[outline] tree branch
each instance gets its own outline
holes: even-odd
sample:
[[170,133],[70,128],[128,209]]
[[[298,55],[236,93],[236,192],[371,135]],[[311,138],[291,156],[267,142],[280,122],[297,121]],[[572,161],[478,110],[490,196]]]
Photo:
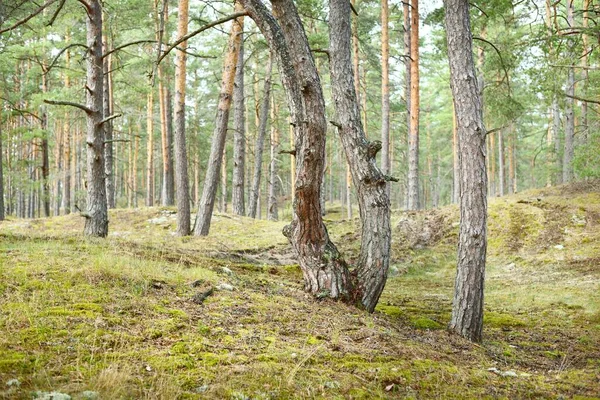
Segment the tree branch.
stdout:
[[565,94],[566,97],[573,98],[573,99],[588,103],[599,104],[600,104],[600,101],[596,100],[589,99],[583,98],[578,96]]
[[175,47],[202,32],[206,30],[219,25],[226,22],[243,16],[247,16],[249,14],[245,11],[243,12],[237,12],[205,25],[198,29],[180,38],[167,48],[163,53],[157,60],[156,64],[158,65]]
[[61,2],[59,6],[46,26],[52,26],[58,16],[64,5],[66,1],[67,0],[61,0]]
[[49,0],[32,13],[27,16],[14,24],[12,26],[2,29],[0,29],[0,34],[10,31],[26,23],[31,19],[39,14],[45,9],[49,6],[59,0]]
[[52,105],[58,105],[71,106],[82,110],[89,114],[93,113],[93,110],[84,105],[77,103],[65,101],[56,101],[44,99],[44,103]]
[[158,41],[154,40],[139,40],[131,42],[119,46],[113,49],[102,55],[102,59],[117,51],[122,50],[122,49],[133,45],[147,43],[155,43]]
[[103,124],[108,122],[114,119],[122,116],[122,114],[120,113],[116,114],[114,114],[105,118],[98,123],[98,126],[102,126]]
[[296,154],[296,150],[295,149],[287,150],[282,149],[282,150],[279,151],[279,154],[289,154],[293,156],[297,155]]
[[478,40],[488,44],[495,50],[498,55],[502,67],[507,84],[509,91],[510,89],[510,84],[508,72],[503,59],[501,53],[497,47],[491,42],[483,38],[479,37],[473,36],[473,40]]
[[43,73],[44,75],[48,73],[54,66],[58,60],[59,58],[64,52],[73,47],[82,47],[88,50],[88,46],[85,45],[80,43],[74,43],[67,46],[61,50],[59,52],[52,61],[50,65],[46,68],[45,69]]

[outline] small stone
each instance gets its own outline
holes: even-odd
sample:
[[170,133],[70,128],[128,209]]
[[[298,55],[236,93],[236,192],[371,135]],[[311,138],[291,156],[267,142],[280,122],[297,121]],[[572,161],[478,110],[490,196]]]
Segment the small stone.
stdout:
[[222,273],[230,276],[233,275],[233,271],[230,269],[226,267],[221,267],[220,272]]
[[83,399],[90,400],[95,400],[100,398],[99,393],[94,391],[83,391],[81,395]]
[[518,377],[518,375],[515,371],[509,370],[502,373],[502,376],[507,377]]
[[399,275],[399,270],[397,266],[393,265],[389,267],[388,275],[391,277],[393,277]]
[[564,246],[560,244],[558,245],[552,246],[556,249],[559,250],[563,250],[564,248]]
[[152,367],[150,365],[146,365],[145,368],[146,371],[150,372],[152,371]]
[[512,263],[508,264],[506,268],[510,270],[512,270],[516,268],[516,264],[515,263]]
[[231,285],[227,283],[222,283],[217,286],[218,291],[219,290],[232,291],[234,290],[234,286]]
[[198,387],[197,387],[193,390],[197,393],[202,393],[206,392],[209,388],[209,386],[207,385],[203,385]]
[[297,356],[297,354],[296,353],[292,353],[291,356],[291,358],[296,358]]
[[6,386],[11,387],[19,387],[21,383],[20,382],[18,379],[11,379],[6,382]]

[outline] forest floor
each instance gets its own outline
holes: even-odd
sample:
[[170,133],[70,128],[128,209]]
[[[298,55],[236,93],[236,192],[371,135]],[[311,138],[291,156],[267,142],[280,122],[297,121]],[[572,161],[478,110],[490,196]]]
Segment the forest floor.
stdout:
[[[47,394],[54,391],[80,399],[165,399],[410,398],[421,399],[446,398],[600,398],[600,183],[596,182],[526,192],[490,201],[489,244],[486,283],[484,341],[477,346],[448,333],[455,270],[458,215],[456,205],[422,212],[394,212],[392,273],[376,311],[373,315],[331,300],[318,301],[303,293],[301,273],[281,232],[284,222],[258,221],[217,213],[209,238],[174,238],[175,221],[173,208],[152,208],[111,210],[110,237],[102,241],[82,238],[83,219],[75,215],[33,220],[11,219],[0,224],[0,399],[52,398]],[[350,260],[358,252],[358,220],[342,221],[339,205],[325,216],[333,238]]]

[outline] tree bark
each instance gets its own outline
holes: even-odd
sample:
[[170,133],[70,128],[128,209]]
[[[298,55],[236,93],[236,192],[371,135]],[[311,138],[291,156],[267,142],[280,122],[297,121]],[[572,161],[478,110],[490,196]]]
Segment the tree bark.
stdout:
[[103,103],[103,72],[102,49],[102,8],[99,0],[87,0],[87,39],[88,53],[87,58],[86,105],[89,110],[87,114],[87,133],[86,137],[87,155],[87,210],[85,214],[86,218],[84,232],[86,236],[106,237],[108,233],[108,219],[105,174],[104,150]]
[[[228,46],[228,50],[223,69],[221,87],[214,133],[213,134],[210,157],[208,163],[203,191],[199,206],[194,233],[197,236],[206,236],[209,232],[211,219],[215,201],[218,182],[226,136],[231,99],[233,91],[234,81],[241,39],[241,33],[243,29],[243,16],[236,19],[232,25]],[[242,9],[240,3],[236,2],[236,12]]]
[[279,137],[280,139],[279,126],[275,121],[279,112],[279,105],[276,103],[273,97],[273,105],[271,108],[271,149],[270,160],[269,183],[267,211],[267,219],[273,221],[278,221],[278,210],[277,197],[279,192],[278,177]]
[[[63,164],[64,172],[64,189],[63,206],[65,214],[71,214],[71,199],[72,193],[71,188],[72,184],[71,153],[71,147],[72,137],[69,113],[65,111],[64,118],[65,143],[64,148],[64,166]],[[70,86],[70,75],[65,71],[64,78],[64,85],[66,90],[69,90]],[[65,56],[65,63],[67,71],[70,69],[70,51],[67,49]],[[67,33],[65,37],[65,42],[70,42],[70,35]]]
[[[175,178],[177,189],[177,235],[182,236],[186,236],[190,234],[190,205],[188,167],[188,160],[186,147],[185,126],[185,99],[186,77],[186,55],[184,50],[178,50],[176,54],[176,61],[175,65],[176,69],[175,108],[175,133],[174,137],[175,147],[175,161],[176,165],[175,174]],[[178,38],[187,35],[188,25],[189,0],[179,0],[178,9],[179,14],[178,19]],[[169,198],[169,188],[167,184],[165,192],[168,202]],[[184,42],[180,44],[180,49],[185,49],[188,42]]]
[[264,146],[264,142],[266,134],[269,113],[272,70],[272,56],[270,53],[267,64],[263,94],[263,101],[260,108],[258,132],[255,145],[254,152],[255,156],[254,161],[254,172],[251,191],[250,194],[248,216],[252,218],[256,218],[259,193],[262,171],[262,162]]
[[232,210],[234,214],[244,216],[245,214],[245,169],[246,155],[245,151],[246,143],[244,94],[244,40],[242,35],[240,42],[240,47],[234,85],[233,99],[234,111],[234,132],[233,155],[232,197]]
[[460,200],[460,179],[459,154],[458,134],[456,114],[454,103],[452,104],[453,120],[453,135],[452,139],[453,163],[453,180],[452,203],[458,204]]
[[457,265],[457,272],[450,329],[471,341],[478,342],[482,340],[484,282],[487,242],[487,181],[485,157],[486,147],[486,132],[483,122],[482,106],[473,59],[468,0],[444,0],[445,16],[452,90],[458,123],[460,178],[460,226]]
[[[42,158],[42,194],[44,213],[45,218],[50,216],[50,198],[49,175],[50,170],[49,159],[48,130],[48,116],[46,106],[42,106],[41,119],[41,127],[43,134],[41,142]],[[48,91],[48,75],[44,73],[42,75],[42,91],[45,95]],[[45,64],[43,66],[43,73],[46,69]]]
[[[389,15],[388,0],[381,0],[381,27],[382,25],[381,50],[382,59],[381,63],[382,85],[382,101],[381,114],[382,118],[381,127],[381,141],[382,145],[381,156],[381,172],[387,176],[390,172],[390,104],[389,81]],[[386,183],[386,190],[389,197],[390,189],[389,184]]]
[[0,121],[0,221],[3,221],[5,218],[5,214],[4,193],[4,187],[3,166],[4,156],[2,142],[2,124]]
[[420,102],[419,67],[419,21],[418,0],[411,0],[411,22],[410,45],[411,65],[410,69],[411,77],[410,81],[411,85],[410,106],[410,120],[408,162],[409,166],[408,173],[408,210],[414,210],[419,209],[419,125]]
[[498,138],[498,196],[504,196],[506,192],[505,191],[505,166],[504,143],[503,133],[502,129],[497,132]]

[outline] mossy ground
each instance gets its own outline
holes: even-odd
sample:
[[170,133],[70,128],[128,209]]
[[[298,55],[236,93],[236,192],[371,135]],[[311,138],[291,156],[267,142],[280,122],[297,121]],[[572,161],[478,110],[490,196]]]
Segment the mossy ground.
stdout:
[[[394,236],[392,264],[402,273],[390,279],[374,315],[333,301],[316,301],[303,293],[301,276],[281,230],[283,224],[217,214],[209,238],[174,238],[175,224],[171,209],[153,208],[111,211],[111,236],[105,240],[85,240],[81,235],[83,221],[75,215],[41,220],[10,220],[0,225],[0,398],[28,399],[35,390],[60,391],[81,399],[85,390],[97,391],[102,399],[291,398],[600,398],[600,195],[589,187],[548,189],[490,201],[490,245],[487,271],[484,343],[475,345],[449,334],[445,329],[450,317],[456,255],[457,207],[412,214],[408,218],[422,218],[447,225],[443,235],[424,247],[410,248],[399,233]],[[356,256],[358,221],[341,221],[339,207],[328,215],[330,232],[349,260]],[[221,283],[234,285],[234,291],[217,290],[200,305],[191,300],[198,292]],[[517,376],[501,376],[487,370],[515,371]],[[394,213],[394,227],[408,213]],[[18,387],[4,385],[15,377],[22,384]]]

